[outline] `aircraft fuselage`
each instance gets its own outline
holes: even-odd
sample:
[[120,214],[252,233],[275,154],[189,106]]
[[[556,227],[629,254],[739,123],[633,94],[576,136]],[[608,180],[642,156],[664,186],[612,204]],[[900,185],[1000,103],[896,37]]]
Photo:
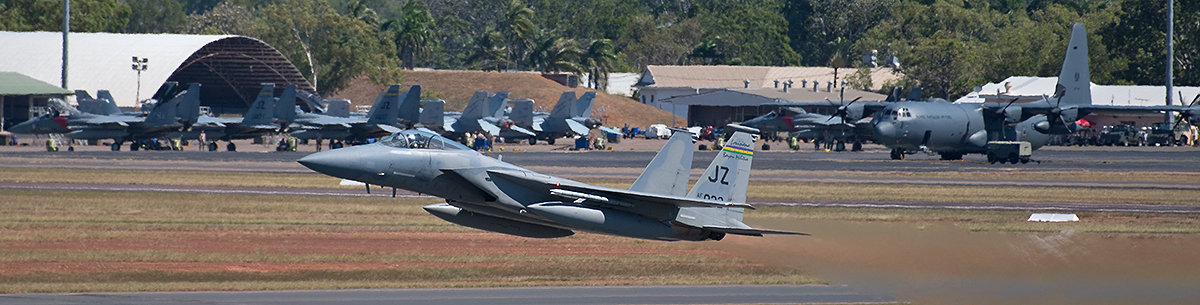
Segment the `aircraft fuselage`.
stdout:
[[1046,144],[1052,136],[1034,130],[1035,123],[1047,121],[1045,115],[1036,115],[1018,123],[1010,125],[1000,121],[992,122],[990,127],[982,112],[991,110],[983,108],[981,104],[960,104],[917,102],[899,102],[889,105],[875,114],[871,122],[874,128],[874,137],[876,142],[894,149],[898,148],[908,151],[918,151],[923,148],[931,151],[946,154],[986,153],[987,142],[1000,140],[1029,141],[1035,150]]

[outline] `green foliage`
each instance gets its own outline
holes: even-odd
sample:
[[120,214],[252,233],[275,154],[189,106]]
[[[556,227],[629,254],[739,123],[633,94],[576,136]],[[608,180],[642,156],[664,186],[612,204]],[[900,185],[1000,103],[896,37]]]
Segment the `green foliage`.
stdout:
[[394,38],[398,52],[405,68],[410,70],[415,67],[415,61],[419,58],[426,58],[438,44],[434,31],[434,19],[429,13],[426,4],[421,1],[414,0],[406,3],[399,14],[400,19],[388,21],[382,25],[382,29],[391,33]]
[[127,33],[176,33],[180,31],[186,23],[187,17],[183,12],[183,6],[178,1],[172,0],[126,0],[131,12],[129,22],[123,27],[121,31]]
[[[31,31],[61,31],[63,18],[63,1],[33,0],[6,0],[0,2],[0,30]],[[118,0],[76,0],[71,2],[71,19],[70,26],[72,32],[118,32],[129,23],[131,14],[130,6]]]
[[866,67],[863,67],[856,69],[855,73],[845,78],[845,83],[848,88],[865,91],[869,91],[874,88],[873,81],[871,77],[871,69]]

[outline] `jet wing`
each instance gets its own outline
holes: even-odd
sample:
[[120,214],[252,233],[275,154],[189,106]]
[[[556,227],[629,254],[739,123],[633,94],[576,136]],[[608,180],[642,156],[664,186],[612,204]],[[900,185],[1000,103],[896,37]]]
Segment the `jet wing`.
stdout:
[[590,128],[587,127],[575,120],[571,119],[567,119],[566,122],[572,131],[579,135],[586,135],[590,132]]
[[479,124],[480,128],[492,135],[498,135],[500,132],[500,128],[497,126],[485,120],[481,119],[477,119],[477,123]]
[[99,127],[129,127],[127,120],[122,119],[118,118],[108,117],[95,117],[83,120],[82,123],[90,125],[99,125]]
[[509,130],[516,131],[526,135],[532,136],[536,136],[536,133],[532,132],[527,129],[517,126],[509,126]]
[[597,128],[608,133],[615,134],[620,134],[622,133],[618,130],[613,128],[602,126],[598,126]]
[[[724,202],[677,196],[646,193],[589,185],[566,180],[567,183],[535,180],[527,178],[523,173],[517,173],[501,170],[489,170],[488,173],[498,176],[534,191],[575,200],[582,204],[623,207],[627,211],[636,213],[643,208],[648,211],[659,209],[664,206],[675,207],[738,207],[754,209],[751,205],[744,203]],[[653,205],[643,207],[640,205]]]

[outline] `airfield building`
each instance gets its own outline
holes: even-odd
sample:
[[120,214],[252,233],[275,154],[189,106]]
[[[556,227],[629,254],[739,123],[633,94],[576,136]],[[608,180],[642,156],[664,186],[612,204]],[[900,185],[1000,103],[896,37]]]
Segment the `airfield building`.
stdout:
[[[149,99],[172,81],[186,87],[186,83],[201,83],[201,106],[208,106],[214,114],[242,114],[255,99],[263,83],[296,84],[299,89],[315,92],[311,84],[289,60],[271,46],[255,38],[233,35],[125,34],[103,33],[70,33],[69,38],[69,53],[66,90],[86,90],[94,96],[99,89],[109,89],[119,107],[136,110],[142,101]],[[0,71],[17,72],[44,83],[62,86],[62,32],[6,32],[0,32]],[[277,90],[283,91],[284,86],[276,86]]]
[[[1057,77],[1040,77],[1014,76],[997,83],[990,83],[976,88],[971,92],[955,101],[956,103],[1007,102],[1016,98],[1016,104],[1041,100],[1043,96],[1052,95],[1057,82]],[[1138,106],[1154,106],[1165,105],[1165,86],[1131,86],[1091,84],[1093,105]],[[1165,117],[1161,114],[1090,114],[1082,119],[1092,126],[1108,126],[1120,124],[1127,124],[1139,126],[1147,126],[1153,123],[1162,122]],[[1187,105],[1200,101],[1200,87],[1175,86],[1173,95],[1174,105]]]

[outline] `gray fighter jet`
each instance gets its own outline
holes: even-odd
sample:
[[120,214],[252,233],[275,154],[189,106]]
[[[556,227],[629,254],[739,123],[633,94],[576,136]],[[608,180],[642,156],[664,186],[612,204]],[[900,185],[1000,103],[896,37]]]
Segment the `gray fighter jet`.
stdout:
[[[279,100],[284,101],[278,103],[274,95],[275,85],[268,83],[263,88],[250,108],[242,118],[225,118],[206,116],[199,116],[189,130],[174,133],[169,137],[187,139],[198,139],[200,133],[204,133],[209,145],[209,151],[217,150],[217,140],[227,141],[227,151],[236,151],[236,145],[229,141],[236,139],[247,139],[281,132],[280,120],[275,117],[276,113],[284,111],[276,108],[286,108],[292,111],[295,107],[295,90],[285,90]],[[196,105],[198,110],[199,101],[195,101]],[[287,101],[291,101],[291,105],[287,105]]]
[[577,99],[574,91],[568,91],[563,93],[550,113],[533,113],[532,100],[512,100],[513,106],[509,115],[509,119],[514,127],[520,127],[520,130],[512,128],[502,130],[501,136],[508,138],[514,138],[529,137],[531,144],[535,144],[537,140],[542,140],[553,146],[555,139],[575,135],[586,135],[594,128],[600,128],[611,133],[619,133],[619,131],[609,128],[603,128],[599,121],[590,117],[594,104],[596,92],[587,92]]
[[[10,128],[10,132],[21,134],[64,134],[67,138],[89,140],[114,139],[112,150],[117,151],[123,142],[160,138],[191,126],[198,116],[199,84],[194,82],[187,91],[181,92],[172,99],[157,103],[147,115],[133,115],[119,114],[107,115],[82,112],[64,103],[55,107],[57,112],[34,118]],[[186,109],[186,105],[195,105],[195,110]],[[130,149],[136,149],[136,143]]]
[[493,135],[512,136],[514,131],[520,137],[531,137],[537,134],[524,128],[510,124],[512,122],[504,114],[506,105],[508,101],[509,92],[499,92],[489,97],[489,93],[486,89],[475,93],[461,113],[447,112],[443,115],[443,124],[439,126],[442,133],[452,138],[468,132],[476,133],[483,132]]
[[803,234],[799,233],[752,228],[742,222],[744,208],[753,208],[745,202],[754,144],[753,129],[731,126],[737,130],[692,189],[685,193],[694,146],[693,135],[686,132],[676,132],[629,190],[600,187],[534,172],[486,156],[434,133],[420,130],[407,130],[388,137],[375,144],[350,147],[311,154],[297,161],[315,171],[332,176],[372,184],[395,187],[445,198],[447,202],[426,206],[425,210],[442,219],[468,227],[526,237],[549,238],[569,236],[576,230],[653,240],[720,240],[727,234],[759,236],[766,234]]
[[[419,105],[419,99],[421,87],[417,85],[402,93],[400,84],[393,84],[385,91],[380,93],[365,118],[359,117],[342,117],[311,113],[294,113],[290,135],[302,139],[334,139],[355,141],[386,136],[406,125],[398,119],[401,113],[405,111],[412,111],[411,105]],[[405,117],[413,117],[405,113]]]

